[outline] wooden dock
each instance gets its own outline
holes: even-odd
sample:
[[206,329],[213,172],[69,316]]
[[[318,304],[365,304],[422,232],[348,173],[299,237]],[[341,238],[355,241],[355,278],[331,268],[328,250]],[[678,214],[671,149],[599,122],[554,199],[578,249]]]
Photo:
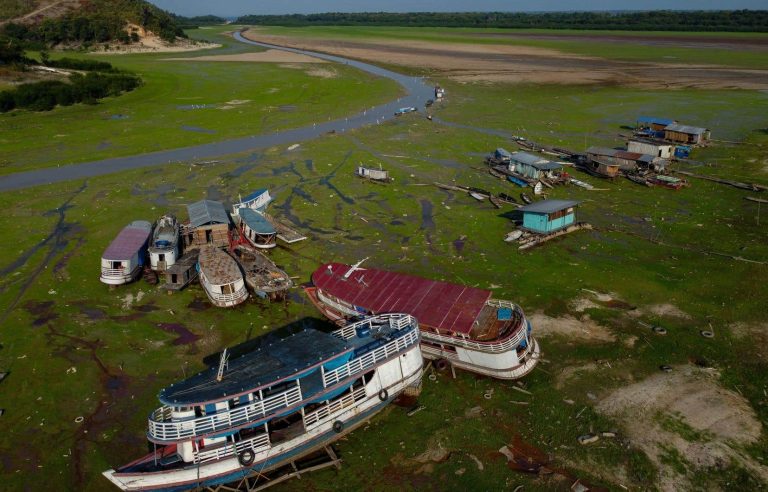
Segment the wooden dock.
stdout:
[[307,235],[306,237],[285,223],[276,219],[272,216],[266,213],[264,213],[265,218],[273,225],[277,232],[277,238],[288,244],[292,244],[307,239]]

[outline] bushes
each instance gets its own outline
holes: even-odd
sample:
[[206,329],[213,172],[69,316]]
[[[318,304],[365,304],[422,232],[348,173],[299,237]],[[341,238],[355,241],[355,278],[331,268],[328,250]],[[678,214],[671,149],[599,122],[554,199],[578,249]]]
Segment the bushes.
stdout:
[[49,111],[58,105],[66,106],[81,102],[92,103],[105,97],[114,96],[133,90],[140,85],[140,79],[134,75],[124,74],[108,74],[92,72],[85,75],[75,74],[71,76],[68,83],[60,81],[46,81],[20,85],[15,90],[0,92],[0,112],[7,112],[17,108],[23,108],[35,111]]
[[[86,71],[92,71],[112,73],[119,72],[110,63],[91,60],[74,59],[65,57],[57,60],[43,59],[43,64],[50,67]],[[43,55],[41,52],[41,59]]]

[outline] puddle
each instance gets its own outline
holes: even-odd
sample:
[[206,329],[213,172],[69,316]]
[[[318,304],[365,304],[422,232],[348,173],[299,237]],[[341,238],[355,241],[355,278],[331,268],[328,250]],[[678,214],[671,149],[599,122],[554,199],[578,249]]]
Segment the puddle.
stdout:
[[217,106],[213,104],[192,104],[190,105],[177,105],[175,109],[185,111],[203,109],[214,108]]
[[138,306],[137,305],[134,309],[139,312],[143,313],[147,313],[157,311],[158,309],[154,304],[150,303],[144,305]]
[[392,220],[389,224],[393,226],[400,226],[405,225],[407,224],[403,221],[398,219],[394,220]]
[[313,160],[309,159],[308,159],[304,162],[308,171],[313,172],[314,172]]
[[196,335],[183,325],[179,323],[158,323],[157,326],[164,331],[178,335],[178,337],[172,341],[172,345],[187,345],[192,344],[197,341],[200,337]]
[[130,116],[123,114],[113,114],[115,115],[111,115],[107,118],[110,120],[126,120],[130,118]]
[[84,306],[80,308],[81,315],[82,314],[90,320],[103,320],[107,318],[107,314],[103,310],[96,308]]
[[466,241],[466,237],[462,236],[462,237],[457,239],[453,241],[453,246],[455,250],[458,254],[461,254],[464,248]]
[[225,174],[225,177],[236,178],[240,177],[247,172],[255,168],[256,164],[252,163],[253,164],[246,164],[239,167]]
[[278,106],[278,110],[282,112],[292,112],[296,110],[297,108],[297,106],[293,105],[280,105],[282,106]]
[[195,297],[193,300],[188,303],[187,308],[196,311],[204,311],[210,309],[212,306],[210,302],[203,298],[199,297]]
[[182,130],[192,132],[208,134],[215,134],[216,132],[215,130],[205,129],[200,127],[183,125],[181,128]]
[[434,229],[435,225],[433,217],[433,205],[430,201],[425,199],[420,199],[421,211],[421,216],[422,220],[421,229]]
[[287,298],[292,302],[298,304],[308,304],[308,302],[305,297],[301,295],[299,291],[295,289],[293,289],[288,291]]
[[51,321],[56,319],[60,316],[52,310],[56,303],[52,301],[29,301],[24,304],[24,307],[28,313],[36,317],[32,323],[32,327],[38,327],[46,325]]
[[280,167],[273,168],[271,169],[273,176],[282,176],[289,173],[296,175],[300,180],[300,181],[304,181],[304,177],[300,174],[296,168],[296,164],[292,160],[288,165]]

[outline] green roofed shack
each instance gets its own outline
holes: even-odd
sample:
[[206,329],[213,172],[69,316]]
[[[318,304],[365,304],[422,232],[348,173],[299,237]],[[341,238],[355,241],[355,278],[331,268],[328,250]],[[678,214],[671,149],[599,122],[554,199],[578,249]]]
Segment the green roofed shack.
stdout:
[[523,213],[523,229],[536,233],[545,234],[556,232],[569,226],[575,223],[575,211],[578,201],[550,199],[533,203],[520,208],[517,210]]

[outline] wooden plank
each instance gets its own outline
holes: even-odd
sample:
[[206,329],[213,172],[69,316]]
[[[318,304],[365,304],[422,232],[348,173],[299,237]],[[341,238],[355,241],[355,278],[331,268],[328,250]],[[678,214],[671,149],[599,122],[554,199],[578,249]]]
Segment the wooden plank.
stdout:
[[768,204],[768,200],[764,199],[757,198],[753,197],[744,197],[744,199],[755,202],[760,203],[764,203]]

